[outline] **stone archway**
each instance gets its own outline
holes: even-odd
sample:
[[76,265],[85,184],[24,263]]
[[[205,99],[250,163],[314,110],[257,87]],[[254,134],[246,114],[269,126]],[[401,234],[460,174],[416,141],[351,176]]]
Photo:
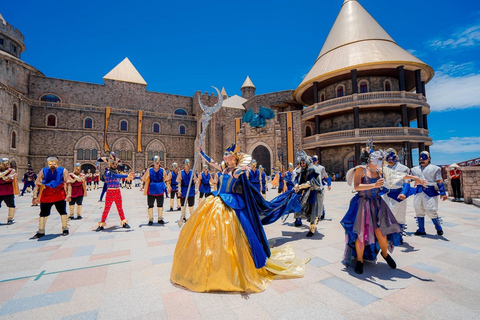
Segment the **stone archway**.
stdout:
[[149,167],[152,163],[153,156],[160,156],[161,162],[165,168],[166,166],[166,148],[164,144],[159,140],[155,139],[150,142],[147,145],[145,149],[146,156],[145,159],[145,168]]
[[253,159],[257,161],[258,165],[262,165],[264,168],[267,175],[267,176],[270,175],[271,171],[271,153],[266,146],[262,145],[259,145],[254,148],[251,154],[252,154]]

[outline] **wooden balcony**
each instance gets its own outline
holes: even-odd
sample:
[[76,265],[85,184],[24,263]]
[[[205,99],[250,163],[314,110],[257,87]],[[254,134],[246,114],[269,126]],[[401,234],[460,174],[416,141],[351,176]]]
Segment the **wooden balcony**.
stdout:
[[377,108],[392,106],[398,106],[406,104],[408,108],[413,108],[422,107],[423,114],[427,114],[430,113],[430,107],[425,97],[421,94],[412,93],[403,91],[385,91],[381,92],[374,92],[359,94],[354,94],[317,103],[303,110],[302,121],[310,120],[316,116],[324,116],[330,114],[352,111],[354,107],[360,107]]
[[429,130],[424,129],[405,127],[381,127],[379,128],[370,128],[339,131],[315,135],[303,138],[302,149],[311,149],[317,147],[325,147],[343,145],[349,145],[357,143],[365,144],[365,142],[373,136],[375,143],[387,143],[409,141],[413,143],[425,143],[426,146],[432,145],[432,139],[428,136]]

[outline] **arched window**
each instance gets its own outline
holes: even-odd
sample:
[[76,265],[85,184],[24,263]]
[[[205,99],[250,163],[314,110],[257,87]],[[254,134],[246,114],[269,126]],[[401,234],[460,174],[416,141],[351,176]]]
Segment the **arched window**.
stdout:
[[11,148],[16,148],[16,133],[17,132],[13,131],[11,137]]
[[180,128],[180,134],[182,135],[186,134],[186,129],[184,125],[181,125]]
[[163,161],[164,159],[164,153],[165,152],[161,151],[159,153],[160,160]]
[[127,151],[127,155],[126,159],[128,160],[132,160],[132,151],[130,150]]
[[183,109],[176,109],[174,112],[175,115],[183,116],[187,116],[187,111]]
[[92,118],[86,118],[85,121],[84,127],[86,128],[90,128],[90,130],[93,126],[93,122]]
[[15,161],[11,161],[10,164],[10,168],[17,170],[17,165]]
[[91,159],[93,160],[97,160],[97,149],[92,149],[91,155]]
[[153,160],[153,152],[152,151],[148,151],[148,158],[149,162],[151,160]]
[[122,150],[121,153],[120,159],[126,159],[127,157],[126,158],[127,153],[126,150]]
[[337,89],[337,97],[343,97],[344,95],[344,88],[343,86],[339,86]]
[[155,133],[159,133],[159,125],[158,123],[154,123],[153,128],[153,132]]
[[90,149],[85,149],[84,152],[84,160],[88,160],[92,159],[90,157]]
[[320,96],[320,100],[321,102],[325,101],[325,93],[322,92]]
[[307,126],[306,129],[306,137],[313,135],[312,134],[311,128]]
[[83,160],[83,149],[78,149],[77,152],[77,160]]
[[123,120],[122,122],[121,120],[120,126],[120,130],[123,131],[127,131],[128,127],[127,121]]
[[391,85],[390,81],[386,81],[384,84],[384,90],[387,91],[391,91]]
[[18,108],[16,104],[13,104],[13,109],[12,120],[14,121],[18,121]]
[[56,116],[51,114],[47,116],[47,126],[51,126],[55,127],[57,125],[56,120]]
[[48,106],[52,106],[54,102],[55,103],[59,103],[61,102],[60,98],[52,94],[45,94],[47,95],[43,95],[40,100],[43,102],[46,102],[47,107]]
[[354,167],[355,167],[356,160],[355,159],[355,155],[353,155],[353,156],[349,158],[347,163],[348,169],[348,170]]
[[368,84],[365,82],[361,82],[360,85],[360,93],[367,93],[368,91]]

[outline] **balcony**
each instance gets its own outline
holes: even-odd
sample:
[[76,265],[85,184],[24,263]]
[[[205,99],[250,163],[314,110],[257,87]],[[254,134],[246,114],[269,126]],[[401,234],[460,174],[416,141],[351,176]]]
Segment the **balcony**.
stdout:
[[407,141],[414,143],[425,143],[425,145],[432,145],[432,139],[428,136],[429,130],[424,129],[405,127],[382,127],[376,128],[356,129],[319,134],[303,138],[303,149],[311,149],[317,147],[325,147],[343,145],[349,145],[357,143],[363,144],[373,136],[375,143],[387,143]]
[[370,108],[392,106],[398,106],[405,104],[410,108],[422,107],[423,114],[427,114],[430,113],[430,107],[425,97],[421,94],[412,93],[403,91],[385,91],[381,92],[374,92],[359,94],[354,94],[317,103],[303,110],[302,121],[310,120],[316,116],[321,116],[348,111],[352,111],[354,107],[366,107]]

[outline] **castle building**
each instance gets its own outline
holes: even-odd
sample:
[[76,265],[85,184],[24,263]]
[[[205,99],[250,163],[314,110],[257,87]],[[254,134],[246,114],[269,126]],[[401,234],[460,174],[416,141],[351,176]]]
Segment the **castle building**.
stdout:
[[[432,68],[399,46],[366,10],[360,4],[357,0],[345,0],[333,26],[313,66],[294,93],[294,98],[306,107],[302,115],[305,131],[305,136],[302,143],[304,149],[319,155],[321,163],[332,171],[346,170],[351,167],[359,164],[360,149],[367,139],[373,137],[376,147],[382,149],[392,147],[399,151],[405,149],[408,166],[412,166],[411,150],[416,147],[421,151],[428,150],[433,141],[428,135],[427,115],[431,111],[425,96],[425,84],[435,75]],[[417,128],[409,127],[412,121],[417,121]]]
[[[297,89],[256,95],[256,88],[248,75],[240,89],[241,95],[228,96],[226,90],[222,87],[223,105],[210,122],[202,149],[214,159],[220,161],[226,148],[235,142],[240,144],[242,151],[250,154],[270,172],[275,167],[293,162],[297,150],[304,149],[311,155],[318,154],[329,172],[345,171],[359,162],[360,149],[371,136],[378,148],[406,149],[408,164],[412,164],[411,149],[427,150],[432,141],[428,136],[427,115],[430,111],[425,95],[425,85],[433,76],[433,69],[400,47],[356,0],[346,0],[312,68]],[[127,57],[103,77],[103,85],[47,77],[40,71],[21,60],[21,55],[25,48],[23,35],[0,15],[0,134],[2,138],[0,157],[9,157],[21,175],[30,164],[36,171],[45,165],[45,157],[56,153],[64,167],[71,169],[76,161],[82,163],[83,169],[94,169],[96,159],[114,150],[126,168],[139,172],[150,165],[153,156],[159,155],[164,166],[170,168],[173,162],[182,163],[185,158],[194,159],[198,135],[201,131],[201,111],[199,99],[207,106],[213,106],[219,98],[213,94],[197,92],[192,97],[148,91],[147,83]],[[262,127],[254,127],[240,121],[247,111],[259,112],[261,106],[272,110],[275,116]],[[412,121],[417,121],[417,128],[409,127]]]

